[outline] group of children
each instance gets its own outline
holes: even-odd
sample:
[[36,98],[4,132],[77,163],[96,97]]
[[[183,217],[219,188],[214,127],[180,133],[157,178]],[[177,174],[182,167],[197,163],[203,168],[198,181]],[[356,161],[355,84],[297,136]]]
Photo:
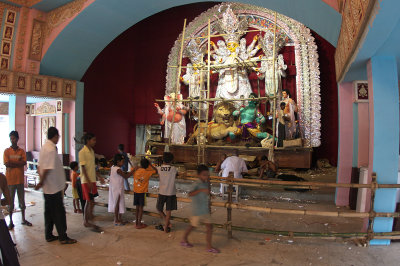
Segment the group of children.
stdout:
[[[133,168],[130,172],[126,172],[121,169],[127,159],[124,155],[119,153],[114,156],[113,165],[110,172],[109,187],[109,198],[108,211],[114,214],[114,222],[115,226],[121,226],[127,223],[121,218],[125,211],[125,207],[124,186],[125,180],[132,176],[134,180],[133,184],[134,198],[133,203],[136,208],[136,228],[139,229],[147,228],[146,224],[142,222],[143,209],[146,203],[146,194],[148,191],[149,181],[151,176],[158,173],[159,179],[159,192],[156,205],[157,210],[164,221],[164,225],[159,225],[155,228],[168,233],[172,230],[170,220],[172,211],[177,210],[177,201],[175,183],[175,179],[178,172],[176,167],[172,166],[173,154],[169,152],[165,152],[163,156],[163,163],[159,166],[154,166],[145,158],[141,159],[140,166]],[[186,230],[180,245],[189,248],[194,246],[188,240],[189,233],[202,222],[206,224],[207,232],[207,251],[213,253],[219,253],[218,249],[211,246],[212,226],[210,210],[210,193],[209,170],[207,166],[203,165],[199,165],[197,171],[199,180],[194,185],[189,194],[192,199],[192,216],[190,220],[191,224]],[[82,212],[79,206],[79,193],[78,195],[79,184],[78,163],[74,162],[70,164],[71,170],[72,192],[73,198],[74,212],[78,214]]]

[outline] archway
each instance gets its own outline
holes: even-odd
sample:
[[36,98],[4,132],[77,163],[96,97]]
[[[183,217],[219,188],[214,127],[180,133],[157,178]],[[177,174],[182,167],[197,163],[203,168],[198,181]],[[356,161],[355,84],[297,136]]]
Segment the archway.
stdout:
[[[158,12],[176,6],[198,2],[199,1],[187,0],[161,1],[153,0],[136,2],[138,1],[123,0],[115,2],[104,0],[97,0],[90,4],[79,13],[61,32],[53,42],[42,59],[40,70],[41,74],[58,76],[71,79],[80,80],[96,56],[114,39],[120,34],[136,23]],[[294,19],[302,23],[315,31],[335,46],[338,37],[341,21],[341,15],[328,5],[320,0],[301,0],[297,1],[283,0],[267,1],[245,0],[241,2],[271,9]],[[108,18],[113,17],[112,21],[104,18]]]

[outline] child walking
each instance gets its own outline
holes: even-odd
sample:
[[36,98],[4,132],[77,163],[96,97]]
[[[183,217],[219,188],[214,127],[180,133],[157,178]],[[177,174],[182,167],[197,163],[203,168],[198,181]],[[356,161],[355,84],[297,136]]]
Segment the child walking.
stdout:
[[70,175],[70,179],[72,183],[72,191],[73,201],[74,213],[82,213],[82,211],[80,207],[78,189],[77,184],[77,180],[79,176],[78,172],[79,166],[77,162],[75,161],[74,161],[70,163],[70,170],[71,168]]
[[142,229],[147,227],[147,225],[141,222],[143,213],[143,208],[145,204],[145,195],[148,191],[148,186],[150,177],[158,171],[147,159],[143,158],[140,162],[141,168],[137,169],[134,173],[134,204],[136,207],[136,229]]
[[205,223],[207,230],[206,238],[207,246],[207,251],[213,253],[220,253],[220,251],[212,246],[212,226],[210,208],[210,197],[209,168],[205,165],[198,165],[197,172],[199,180],[194,185],[189,195],[192,199],[192,216],[190,220],[190,225],[185,232],[181,244],[182,246],[190,248],[194,246],[188,241],[188,236],[194,228],[198,227],[201,222]]
[[[163,155],[163,162],[162,166],[156,167],[160,179],[159,184],[159,193],[156,207],[160,215],[165,222],[164,227],[161,225],[156,226],[156,228],[167,233],[171,232],[171,223],[170,225],[171,211],[173,210],[177,210],[177,200],[176,195],[175,180],[177,173],[177,169],[169,164],[173,161],[173,154],[169,152],[165,152]],[[164,213],[164,205],[166,205],[166,213]]]
[[130,172],[125,172],[120,168],[124,165],[125,157],[121,154],[116,154],[114,157],[114,164],[111,168],[110,174],[109,189],[109,198],[108,211],[114,214],[114,222],[115,226],[125,225],[125,222],[122,221],[122,216],[125,212],[124,184],[124,180],[128,178],[133,175],[134,169]]

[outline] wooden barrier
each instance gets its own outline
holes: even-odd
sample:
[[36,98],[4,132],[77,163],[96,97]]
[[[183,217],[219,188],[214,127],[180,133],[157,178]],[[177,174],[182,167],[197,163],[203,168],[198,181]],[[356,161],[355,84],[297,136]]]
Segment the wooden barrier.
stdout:
[[[334,239],[339,238],[350,238],[363,239],[369,241],[373,239],[400,239],[400,231],[381,233],[373,232],[373,223],[375,217],[400,217],[400,213],[396,212],[390,213],[376,213],[374,210],[375,193],[377,188],[400,188],[400,184],[377,184],[376,174],[373,174],[373,178],[371,184],[353,184],[314,182],[300,182],[245,179],[236,179],[231,175],[226,178],[215,176],[210,176],[210,183],[219,183],[228,184],[228,202],[220,202],[210,201],[210,206],[223,207],[227,209],[227,221],[224,225],[218,224],[213,224],[217,227],[226,229],[228,233],[228,238],[233,238],[232,230],[279,235],[294,237],[314,237]],[[322,187],[343,188],[367,188],[371,190],[371,201],[370,212],[363,212],[359,213],[355,212],[324,211],[300,210],[271,208],[267,208],[247,205],[232,202],[233,185],[257,187],[259,188],[273,186],[279,186],[287,188],[308,188],[317,189]],[[270,214],[284,214],[312,216],[338,217],[353,218],[369,218],[368,232],[342,233],[297,232],[269,230],[235,226],[232,225],[232,209],[240,209],[244,210],[262,212]],[[180,172],[177,178],[185,180],[197,180],[196,177],[188,172]],[[189,222],[189,218],[171,217],[173,220],[177,220],[183,222]],[[183,202],[190,203],[191,199],[178,197],[178,201]],[[145,211],[147,215],[159,217],[158,213],[154,213]],[[150,197],[157,198],[158,194],[146,193]],[[108,187],[98,186],[98,190],[108,190]],[[107,204],[99,203],[95,203],[100,206],[107,206]],[[134,194],[131,192],[124,192],[128,194]],[[129,210],[134,211],[132,208],[126,208]]]

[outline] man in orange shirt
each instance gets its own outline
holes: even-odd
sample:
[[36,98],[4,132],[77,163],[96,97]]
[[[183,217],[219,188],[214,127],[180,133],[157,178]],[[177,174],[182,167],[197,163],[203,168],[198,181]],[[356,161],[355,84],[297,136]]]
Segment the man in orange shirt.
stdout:
[[134,204],[136,207],[136,229],[142,229],[148,226],[141,222],[143,213],[143,208],[145,204],[145,193],[148,192],[149,179],[153,174],[157,173],[157,170],[147,159],[143,158],[140,162],[141,168],[137,169],[134,173]]
[[26,164],[26,155],[24,150],[18,147],[19,135],[17,131],[13,131],[9,134],[11,146],[4,151],[4,155],[3,157],[6,168],[6,177],[10,193],[9,218],[10,216],[9,229],[11,231],[14,227],[12,216],[14,210],[14,206],[15,194],[18,193],[18,198],[19,206],[21,210],[22,218],[22,225],[31,226],[33,225],[25,219],[25,208],[26,210],[24,195],[24,167]]

